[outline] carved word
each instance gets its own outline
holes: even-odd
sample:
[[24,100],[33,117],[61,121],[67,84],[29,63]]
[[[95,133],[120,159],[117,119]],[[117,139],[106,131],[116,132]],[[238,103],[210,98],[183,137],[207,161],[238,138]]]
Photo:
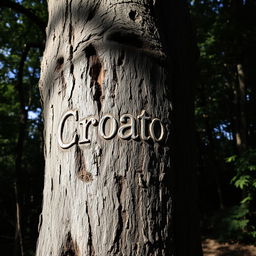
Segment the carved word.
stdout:
[[[58,131],[58,142],[61,148],[65,149],[69,148],[78,142],[80,144],[90,143],[90,139],[88,138],[89,130],[90,126],[98,127],[98,134],[107,141],[115,137],[116,133],[120,139],[126,140],[131,139],[135,140],[139,138],[145,141],[151,139],[156,142],[163,140],[165,134],[165,130],[163,125],[160,119],[157,118],[151,119],[146,113],[144,109],[138,117],[137,115],[137,121],[132,115],[128,114],[124,114],[119,118],[120,126],[117,120],[109,114],[104,115],[99,121],[94,117],[90,117],[83,119],[79,120],[78,111],[76,110],[70,110],[65,113],[62,117],[59,124]],[[76,128],[73,132],[73,137],[68,141],[64,141],[63,136],[64,128],[68,118],[73,119],[77,123],[79,123],[80,129],[79,135]],[[106,128],[107,123],[109,128],[107,132]],[[138,133],[136,132],[138,127]]]

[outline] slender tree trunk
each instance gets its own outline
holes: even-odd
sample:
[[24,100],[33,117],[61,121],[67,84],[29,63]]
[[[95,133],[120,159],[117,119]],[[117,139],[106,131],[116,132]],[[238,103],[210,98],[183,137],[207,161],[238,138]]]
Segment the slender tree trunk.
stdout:
[[23,192],[21,188],[23,174],[22,171],[22,161],[24,149],[25,136],[26,132],[27,118],[27,111],[25,107],[25,98],[23,82],[24,67],[26,59],[30,49],[31,45],[25,45],[24,49],[22,53],[21,58],[19,65],[16,88],[18,95],[19,102],[19,106],[18,139],[16,148],[15,171],[15,177],[14,188],[16,212],[16,225],[14,243],[14,253],[13,251],[14,256],[19,255],[23,256],[24,254],[23,242],[22,227],[22,200],[21,200]]
[[[192,162],[190,132],[180,135],[181,127],[191,127],[192,103],[190,78],[180,78],[180,75],[191,77],[191,46],[192,42],[187,12],[182,1],[171,3],[167,1],[134,0],[130,1],[107,1],[48,0],[49,18],[46,47],[42,64],[40,86],[44,109],[45,133],[45,181],[42,220],[37,249],[37,256],[53,255],[133,255],[174,255],[174,248],[177,255],[195,255],[195,247],[198,252],[198,239],[193,237],[192,229],[196,226],[195,205],[190,204],[195,197],[188,199],[194,183],[189,172]],[[178,249],[173,245],[174,239],[177,244],[181,242],[186,249]],[[171,119],[179,120],[173,127],[173,144],[171,140],[172,124]],[[173,214],[172,207],[173,202],[181,210]],[[182,224],[183,235],[176,231],[178,223]],[[176,154],[171,158],[171,146],[178,148]],[[175,167],[184,175],[173,175]],[[180,143],[185,143],[183,138],[189,139],[182,149]],[[179,161],[185,161],[182,166],[178,166]],[[176,184],[173,193],[171,183]],[[172,96],[181,98],[172,101]],[[175,130],[180,137],[175,139]],[[175,112],[172,118],[172,104]],[[187,94],[183,91],[188,87]]]
[[[214,140],[213,129],[210,124],[210,118],[208,112],[209,111],[206,110],[204,118],[204,124],[206,135],[208,139],[209,157],[212,168],[211,171],[213,174],[215,180],[217,196],[218,198],[220,210],[224,208],[223,195],[220,180],[220,174],[223,170],[223,169],[222,165],[217,156],[217,152],[215,142]],[[207,109],[207,101],[205,90],[205,87],[202,83],[201,88],[201,97],[202,105]]]
[[16,223],[14,241],[14,248],[13,255],[15,256],[19,255],[24,256],[23,239],[21,227],[21,206],[19,198],[19,192],[17,188],[17,182],[15,182],[14,187],[15,196],[16,204]]
[[212,164],[212,167],[213,175],[215,179],[217,195],[218,195],[219,205],[220,209],[224,209],[224,206],[223,195],[220,180],[220,173],[223,173],[223,170],[222,165],[218,158],[217,159],[217,154],[215,144],[213,135],[212,130],[209,123],[209,119],[208,115],[205,119],[205,126],[206,132],[209,142],[209,149],[210,155],[209,157]]
[[246,106],[245,108],[246,96],[245,77],[243,67],[240,63],[236,66],[237,70],[237,85],[235,91],[236,114],[236,135],[235,137],[236,141],[237,149],[239,153],[243,153],[246,150],[247,146],[247,132],[246,111]]

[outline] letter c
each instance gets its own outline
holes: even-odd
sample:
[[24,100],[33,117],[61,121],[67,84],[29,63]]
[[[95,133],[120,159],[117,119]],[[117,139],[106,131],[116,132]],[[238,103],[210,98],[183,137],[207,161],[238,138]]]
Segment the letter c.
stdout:
[[68,118],[68,117],[73,116],[75,119],[75,121],[78,121],[78,111],[76,110],[69,110],[71,111],[67,111],[62,117],[59,124],[58,130],[58,134],[57,136],[58,142],[61,148],[65,149],[69,148],[75,144],[77,140],[77,135],[75,132],[74,134],[71,141],[67,143],[63,142],[63,132],[65,123]]

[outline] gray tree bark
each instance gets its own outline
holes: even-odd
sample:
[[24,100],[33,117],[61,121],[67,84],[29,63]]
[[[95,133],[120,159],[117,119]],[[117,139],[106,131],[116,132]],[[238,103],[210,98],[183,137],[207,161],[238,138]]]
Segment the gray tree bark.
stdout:
[[[172,87],[179,86],[178,90],[174,89],[173,94],[187,98],[184,88],[189,85],[184,78],[177,79],[174,70],[190,76],[190,72],[185,67],[190,64],[191,52],[187,46],[192,42],[190,36],[183,28],[188,26],[185,7],[181,0],[171,4],[166,1],[140,0],[123,1],[111,0],[90,0],[86,1],[72,0],[48,0],[49,17],[46,47],[42,63],[40,86],[44,110],[45,134],[45,179],[43,208],[36,256],[57,255],[95,255],[99,256],[114,255],[158,255],[174,255],[174,228],[172,214],[172,168],[171,148],[172,116]],[[179,116],[179,103],[185,110],[183,114],[190,114],[191,101],[182,106],[184,99],[176,102]],[[184,125],[187,121],[185,116],[173,130],[179,130],[179,125]],[[193,255],[194,251],[189,248],[190,253],[177,255]],[[191,143],[185,147],[186,157]],[[181,47],[176,42],[180,42],[184,50],[175,51]],[[181,140],[174,140],[174,144],[184,143]],[[169,44],[173,35],[175,43]],[[187,238],[190,233],[185,230]]]

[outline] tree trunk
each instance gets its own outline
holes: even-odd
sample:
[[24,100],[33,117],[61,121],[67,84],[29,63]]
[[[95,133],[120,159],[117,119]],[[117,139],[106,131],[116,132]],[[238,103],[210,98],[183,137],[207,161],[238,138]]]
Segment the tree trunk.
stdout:
[[16,222],[13,251],[13,255],[15,256],[19,255],[23,256],[24,254],[23,242],[22,221],[22,205],[23,207],[22,199],[23,195],[22,184],[23,171],[22,164],[24,149],[24,145],[26,133],[27,119],[27,112],[26,108],[24,87],[23,82],[24,68],[27,57],[31,46],[26,44],[22,53],[19,65],[17,81],[16,88],[18,96],[19,102],[19,117],[18,128],[19,126],[18,134],[18,138],[16,147],[15,170],[14,193],[15,197],[16,215]]
[[240,63],[236,66],[237,70],[237,79],[235,91],[235,96],[236,116],[235,114],[236,122],[236,135],[235,137],[238,153],[242,154],[247,148],[247,132],[246,111],[246,106],[245,108],[246,100],[246,94],[245,77],[243,67]]
[[[183,127],[191,128],[192,105],[191,88],[191,70],[192,41],[185,4],[180,0],[173,3],[166,1],[137,0],[127,1],[109,1],[48,0],[49,20],[47,31],[47,41],[42,64],[40,87],[44,108],[45,134],[45,180],[42,219],[37,249],[37,256],[54,255],[95,255],[99,256],[114,255],[175,255],[195,255],[194,248],[198,248],[198,240],[193,237],[194,220],[188,222],[188,216],[195,218],[195,204],[191,207],[194,197],[189,198],[193,184],[190,169],[192,161],[190,148],[191,144],[190,132]],[[183,254],[184,249],[175,249],[174,242],[179,243],[187,243],[187,253]],[[179,211],[173,214],[172,202],[179,207],[182,214],[178,216]],[[186,161],[176,168],[182,174],[174,175],[175,167],[181,161]],[[176,232],[178,223],[182,223],[182,235]],[[177,148],[176,155],[171,158],[171,147]],[[174,192],[171,183],[175,183]],[[179,137],[175,138],[175,130]],[[180,135],[180,131],[188,132]]]

